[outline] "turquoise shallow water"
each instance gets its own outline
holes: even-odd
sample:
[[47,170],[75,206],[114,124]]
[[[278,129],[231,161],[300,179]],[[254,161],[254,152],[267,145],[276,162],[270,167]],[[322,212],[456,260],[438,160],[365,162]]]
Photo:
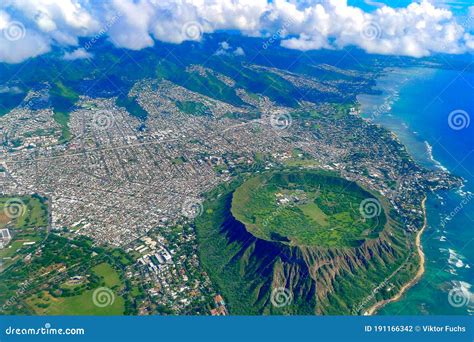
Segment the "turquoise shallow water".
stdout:
[[376,82],[383,95],[359,95],[363,115],[395,132],[418,162],[429,168],[445,168],[451,172],[464,178],[466,182],[464,188],[430,195],[427,202],[428,226],[422,240],[424,250],[426,257],[426,270],[422,279],[404,295],[400,301],[388,305],[378,313],[383,314],[465,314],[474,315],[474,309],[474,122],[470,122],[474,117],[474,74],[461,72],[419,68],[415,69],[393,70]]

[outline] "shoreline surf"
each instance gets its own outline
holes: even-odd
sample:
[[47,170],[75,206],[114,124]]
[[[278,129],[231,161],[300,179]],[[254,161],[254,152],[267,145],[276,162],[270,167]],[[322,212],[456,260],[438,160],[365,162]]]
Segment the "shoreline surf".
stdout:
[[420,280],[423,275],[425,271],[425,257],[421,241],[421,238],[427,226],[427,221],[426,202],[427,198],[426,195],[421,204],[424,215],[424,222],[422,228],[418,232],[415,239],[415,243],[418,255],[420,262],[418,270],[414,277],[411,280],[401,287],[397,294],[392,297],[388,299],[377,302],[373,305],[366,311],[365,315],[373,315],[377,313],[377,311],[384,307],[386,304],[398,301],[406,292],[409,289],[413,286]]

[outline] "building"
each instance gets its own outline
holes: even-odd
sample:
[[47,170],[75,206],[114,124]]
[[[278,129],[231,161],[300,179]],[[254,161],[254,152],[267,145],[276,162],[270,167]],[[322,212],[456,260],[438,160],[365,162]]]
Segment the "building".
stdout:
[[11,236],[9,230],[10,229],[0,229],[0,249],[4,248],[8,245],[11,240]]
[[215,308],[210,311],[212,316],[224,316],[228,315],[228,312],[226,308],[225,303],[221,295],[219,294],[214,297],[214,301],[216,305],[216,308]]

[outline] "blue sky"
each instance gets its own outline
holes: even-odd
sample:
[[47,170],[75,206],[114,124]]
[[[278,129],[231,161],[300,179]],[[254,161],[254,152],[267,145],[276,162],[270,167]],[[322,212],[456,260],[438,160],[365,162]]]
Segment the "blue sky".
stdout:
[[[351,5],[357,6],[366,10],[372,10],[377,8],[377,4],[385,4],[392,7],[405,7],[409,5],[412,1],[408,0],[351,0],[347,2]],[[467,13],[470,6],[474,6],[474,2],[469,0],[436,0],[430,2],[440,7],[448,8],[454,13],[459,15],[463,15]]]

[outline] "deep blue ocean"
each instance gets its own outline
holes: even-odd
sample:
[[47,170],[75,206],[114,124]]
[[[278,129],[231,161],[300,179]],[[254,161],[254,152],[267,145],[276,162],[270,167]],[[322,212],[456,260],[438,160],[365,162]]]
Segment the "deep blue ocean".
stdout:
[[377,81],[377,87],[382,91],[382,95],[361,95],[358,99],[361,104],[363,116],[392,130],[407,147],[415,159],[426,167],[433,168],[444,168],[466,180],[465,186],[461,189],[429,195],[427,203],[428,227],[422,238],[423,246],[426,257],[426,271],[421,280],[405,294],[400,301],[389,304],[378,313],[383,314],[405,315],[412,314],[474,314],[474,121],[474,73],[423,68],[393,69]]

